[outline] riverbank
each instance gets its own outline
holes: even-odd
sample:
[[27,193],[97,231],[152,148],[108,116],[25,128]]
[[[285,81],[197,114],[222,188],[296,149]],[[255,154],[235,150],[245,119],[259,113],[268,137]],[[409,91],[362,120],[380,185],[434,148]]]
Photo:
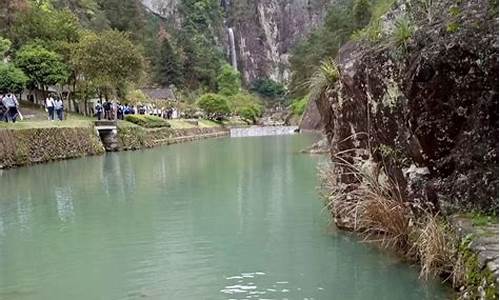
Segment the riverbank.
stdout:
[[69,120],[62,122],[36,121],[32,122],[19,122],[15,124],[0,124],[0,169],[6,169],[53,161],[77,158],[86,156],[101,155],[107,151],[123,151],[136,150],[215,137],[227,136],[230,132],[225,127],[207,120],[201,120],[195,123],[184,120],[172,120],[170,128],[148,129],[123,121],[118,122],[117,130],[110,137],[100,137],[91,120]]

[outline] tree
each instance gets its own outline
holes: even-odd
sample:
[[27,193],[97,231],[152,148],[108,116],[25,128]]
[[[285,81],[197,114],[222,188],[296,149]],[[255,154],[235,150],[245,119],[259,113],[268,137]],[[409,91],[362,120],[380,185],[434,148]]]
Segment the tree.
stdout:
[[260,78],[255,80],[251,84],[251,90],[255,92],[264,97],[271,99],[275,99],[282,98],[286,93],[285,87],[281,84],[271,79],[267,78]]
[[14,93],[18,93],[22,92],[26,85],[28,78],[20,69],[11,64],[0,63],[0,94],[2,94],[10,92]]
[[223,36],[223,18],[219,0],[181,0],[179,4],[179,11],[181,15],[182,25],[177,38],[178,42],[178,46],[182,49],[183,66],[185,77],[185,81],[190,87],[195,89],[201,86],[207,87],[211,90],[215,90],[217,86],[216,78],[224,60],[224,56],[217,44],[217,40]]
[[81,27],[78,19],[69,9],[58,10],[53,8],[51,4],[44,1],[33,1],[29,7],[20,13],[13,28],[12,40],[16,47],[35,41],[39,44],[51,49],[58,42],[76,42],[79,38],[79,34]]
[[0,60],[4,58],[5,56],[5,55],[10,48],[12,43],[11,42],[11,41],[0,36]]
[[198,106],[205,111],[210,119],[221,120],[228,116],[231,111],[227,100],[224,96],[212,93],[208,93],[201,96],[197,103]]
[[218,90],[220,94],[227,96],[231,96],[239,93],[241,88],[241,84],[240,73],[236,70],[229,64],[224,64],[222,67],[217,79]]
[[182,75],[182,67],[178,53],[174,50],[169,41],[168,38],[164,38],[161,43],[159,54],[157,57],[156,64],[155,72],[157,82],[164,86],[177,85],[175,86],[181,85],[183,80]]
[[97,88],[99,94],[108,98],[111,94],[121,92],[124,97],[126,86],[131,83],[136,83],[141,79],[144,65],[142,56],[139,51],[129,39],[127,34],[114,30],[110,30],[99,33],[86,33],[75,46],[72,53],[72,62],[76,71],[84,81],[85,86],[92,86]]
[[29,77],[29,86],[32,88],[37,86],[45,91],[48,86],[65,83],[67,81],[69,74],[68,66],[64,64],[60,55],[52,51],[46,49],[39,45],[27,45],[20,50],[17,54],[15,61],[16,66],[20,68]]

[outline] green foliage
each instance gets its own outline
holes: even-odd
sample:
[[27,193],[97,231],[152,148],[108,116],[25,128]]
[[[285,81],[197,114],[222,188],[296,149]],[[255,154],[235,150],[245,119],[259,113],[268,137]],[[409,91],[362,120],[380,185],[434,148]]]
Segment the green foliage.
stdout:
[[19,93],[25,88],[28,78],[20,69],[11,64],[0,63],[0,94],[6,93],[8,92]]
[[353,40],[357,41],[366,40],[372,42],[376,42],[381,40],[383,36],[382,33],[382,29],[380,21],[374,21],[364,28],[353,33],[352,38]]
[[72,63],[79,74],[83,75],[86,81],[91,85],[96,87],[102,92],[106,94],[111,91],[118,92],[126,87],[127,84],[137,82],[142,78],[143,64],[143,58],[140,52],[129,39],[127,34],[113,30],[110,30],[99,33],[86,33],[74,48],[72,54]]
[[135,89],[137,90],[132,90],[128,92],[123,102],[123,103],[128,104],[135,105],[140,104],[138,103],[144,104],[150,101],[150,100],[147,95],[145,95],[141,90]]
[[38,45],[34,44],[32,45],[28,45],[22,48],[17,54],[15,61],[16,66],[20,68],[28,77],[30,81],[29,84],[33,87],[37,85],[43,88],[52,85],[65,83],[67,81],[69,74],[68,66],[63,63],[61,56],[54,52],[46,49]]
[[371,22],[379,22],[381,17],[389,11],[392,7],[396,1],[397,0],[376,0],[378,1],[374,1],[374,5],[372,7],[372,11]]
[[236,70],[229,64],[224,64],[222,67],[217,79],[218,90],[220,94],[227,96],[231,96],[239,93],[241,88],[241,84],[240,73]]
[[262,116],[263,111],[263,107],[259,100],[256,96],[250,94],[240,93],[229,97],[229,105],[232,113],[238,115],[242,118],[251,122],[254,123]]
[[206,87],[211,90],[216,90],[217,86],[216,78],[223,63],[223,54],[220,50],[214,37],[221,36],[222,33],[217,31],[224,27],[222,25],[223,19],[219,0],[181,0],[178,6],[182,21],[182,25],[177,37],[178,47],[182,48],[183,66],[186,84],[191,88],[196,89],[202,87]]
[[458,23],[456,22],[451,22],[446,25],[446,31],[449,33],[453,33],[458,31],[460,27]]
[[399,18],[396,22],[394,30],[392,34],[392,39],[396,46],[398,47],[402,47],[402,48],[406,47],[409,41],[413,35],[414,33],[414,27],[410,20],[405,17]]
[[309,35],[307,39],[301,42],[292,50],[292,54],[290,58],[291,70],[292,74],[289,89],[294,97],[300,98],[308,93],[308,81],[315,72],[322,61],[329,57],[335,57],[338,51],[343,44],[350,39],[352,32],[361,25],[353,23],[351,1],[345,1],[333,6],[329,11],[323,26]]
[[255,92],[261,96],[273,99],[282,98],[286,93],[286,88],[281,84],[271,79],[267,78],[261,78],[254,80],[251,84],[251,91]]
[[100,8],[104,13],[110,28],[122,32],[128,32],[134,41],[141,41],[141,37],[144,32],[146,16],[140,2],[135,0],[98,0],[97,2]]
[[78,40],[80,27],[79,21],[73,13],[67,9],[59,10],[54,9],[51,5],[42,1],[34,1],[30,2],[30,7],[21,13],[14,27],[12,37],[16,45],[23,45],[36,40],[40,43],[48,48],[58,42],[74,42]]
[[315,73],[310,80],[310,99],[314,101],[320,97],[324,93],[328,90],[331,89],[340,77],[339,70],[334,60],[330,58],[322,62],[321,65]]
[[173,48],[167,38],[164,38],[161,43],[160,48],[159,54],[156,60],[156,67],[155,71],[156,81],[163,86],[168,86],[173,85],[177,86],[181,85],[183,81],[182,68],[179,55]]
[[145,128],[167,128],[172,126],[167,122],[167,121],[162,118],[156,116],[144,115],[129,115],[124,119],[127,121],[135,124]]
[[205,111],[209,119],[217,120],[221,120],[227,117],[231,112],[227,98],[225,96],[211,93],[203,94],[199,99],[197,103],[198,107]]
[[309,101],[309,97],[307,96],[306,96],[302,98],[298,98],[294,100],[291,106],[292,112],[297,116],[302,116],[304,113],[307,107]]
[[356,27],[361,28],[365,27],[370,22],[371,16],[371,5],[369,1],[370,0],[355,0],[354,3],[352,15],[353,15],[353,20],[356,25]]
[[12,44],[10,40],[7,39],[0,36],[0,60],[2,59],[10,48]]

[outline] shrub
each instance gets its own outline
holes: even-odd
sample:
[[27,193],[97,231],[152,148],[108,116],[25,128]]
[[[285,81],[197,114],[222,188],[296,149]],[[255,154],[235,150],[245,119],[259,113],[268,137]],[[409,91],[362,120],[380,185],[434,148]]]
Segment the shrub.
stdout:
[[286,94],[286,90],[284,86],[281,84],[271,79],[267,78],[261,78],[255,80],[251,83],[251,87],[250,90],[257,93],[262,96],[270,98],[276,98],[284,96]]
[[128,115],[125,119],[125,120],[145,128],[167,128],[172,126],[165,120],[159,117],[147,115]]
[[406,47],[407,44],[413,35],[414,31],[414,26],[413,26],[408,18],[403,17],[396,21],[395,27],[392,36],[393,41],[397,47]]
[[228,101],[226,97],[222,95],[210,93],[208,93],[201,96],[198,101],[197,104],[201,109],[205,111],[209,119],[217,120],[221,120],[227,117],[231,112]]
[[323,62],[319,68],[309,81],[310,89],[310,99],[313,100],[320,98],[323,93],[332,88],[339,78],[340,74],[338,67],[334,60],[331,58]]
[[291,106],[292,112],[297,116],[302,116],[304,113],[308,104],[308,96],[305,96],[305,97],[297,99],[295,99]]
[[227,96],[235,95],[239,92],[241,88],[241,84],[240,73],[231,66],[227,64],[225,64],[217,77],[218,90],[220,94]]
[[240,93],[229,98],[229,105],[232,113],[238,115],[244,119],[255,123],[259,117],[261,117],[263,110],[262,104],[261,104],[259,99],[253,95],[249,94],[244,94]]

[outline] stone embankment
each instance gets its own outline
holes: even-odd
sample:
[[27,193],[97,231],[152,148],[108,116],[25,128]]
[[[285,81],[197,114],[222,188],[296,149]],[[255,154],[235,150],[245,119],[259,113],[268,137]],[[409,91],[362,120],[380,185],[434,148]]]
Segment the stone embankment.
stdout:
[[54,161],[103,154],[107,151],[120,151],[135,150],[191,141],[201,139],[225,136],[229,135],[229,130],[222,127],[218,127],[175,129],[170,128],[148,129],[137,126],[128,126],[122,127],[118,126],[117,130],[110,131],[100,135],[94,127],[89,125],[88,127],[57,127],[10,129],[0,129],[0,169],[4,169]]

